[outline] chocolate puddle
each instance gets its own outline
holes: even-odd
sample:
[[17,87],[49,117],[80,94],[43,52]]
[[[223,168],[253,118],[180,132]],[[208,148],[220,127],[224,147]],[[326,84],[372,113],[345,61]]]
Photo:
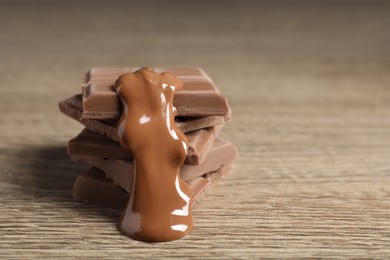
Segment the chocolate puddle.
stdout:
[[123,112],[119,122],[118,133],[122,147],[134,155],[135,163],[135,170],[132,193],[123,212],[119,221],[119,228],[122,233],[134,239],[151,242],[159,242],[175,240],[183,237],[193,229],[191,206],[191,191],[185,182],[180,179],[179,171],[186,157],[188,145],[186,137],[177,127],[173,121],[177,111],[173,105],[173,97],[176,90],[182,89],[183,83],[170,73],[157,73],[148,68],[144,68],[135,72],[121,75],[115,83],[115,89],[121,100],[123,107]]

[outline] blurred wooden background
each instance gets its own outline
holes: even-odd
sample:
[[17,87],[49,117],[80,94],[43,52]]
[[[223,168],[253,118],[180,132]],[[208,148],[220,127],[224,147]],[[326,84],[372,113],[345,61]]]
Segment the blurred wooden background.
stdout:
[[[349,257],[388,258],[390,253],[390,3],[386,1],[187,1],[147,1],[142,3],[110,1],[0,1],[0,257],[21,258],[87,257],[93,259],[179,257],[191,258],[330,257]],[[119,235],[116,224],[120,211],[79,204],[72,199],[73,180],[85,167],[70,161],[65,150],[66,142],[83,128],[61,114],[57,108],[58,101],[80,91],[81,76],[88,68],[96,66],[201,66],[209,73],[228,98],[233,112],[233,122],[223,130],[222,137],[236,143],[240,151],[240,158],[232,174],[211,191],[194,211],[195,229],[191,235],[179,241],[161,244],[140,243]]]

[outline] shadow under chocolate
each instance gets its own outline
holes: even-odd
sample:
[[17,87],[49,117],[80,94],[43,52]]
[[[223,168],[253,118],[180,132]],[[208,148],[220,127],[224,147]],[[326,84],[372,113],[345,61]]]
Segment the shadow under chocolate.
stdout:
[[28,196],[35,201],[43,201],[46,203],[53,203],[53,208],[64,206],[70,210],[78,211],[80,214],[84,214],[89,216],[95,214],[105,218],[110,222],[116,224],[121,213],[120,210],[101,207],[101,206],[78,202],[73,199],[73,188],[74,182],[77,176],[89,167],[72,161],[71,161],[66,151],[66,146],[30,146],[17,151],[17,156],[10,156],[10,158],[20,158],[20,160],[12,162],[14,172],[8,181],[15,185],[21,186],[21,192]]

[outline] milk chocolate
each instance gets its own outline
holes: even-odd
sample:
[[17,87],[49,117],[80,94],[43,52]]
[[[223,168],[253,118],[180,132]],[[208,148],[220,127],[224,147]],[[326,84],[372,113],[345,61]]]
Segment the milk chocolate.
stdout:
[[90,168],[82,173],[76,178],[73,189],[73,197],[77,200],[81,202],[86,202],[94,204],[98,204],[106,207],[122,209],[126,203],[128,199],[128,193],[108,179],[106,179],[104,174],[101,170],[94,168]]
[[[126,73],[130,73],[140,69],[136,67],[118,68],[102,68],[96,67],[90,69],[84,76],[83,81],[83,85],[93,80],[110,80],[114,82],[119,76]],[[207,80],[212,81],[210,77],[205,73],[203,69],[199,68],[154,68],[155,71],[160,73],[165,71],[174,74],[177,78],[182,80],[182,81],[186,78],[192,78],[196,79],[198,78]]]
[[215,139],[223,124],[230,119],[231,112],[226,99],[203,70],[196,68],[160,69],[156,72],[146,67],[136,71],[135,68],[115,69],[93,68],[85,75],[82,87],[82,96],[78,95],[60,102],[59,107],[62,112],[83,124],[87,127],[79,136],[69,142],[69,153],[73,160],[85,162],[93,168],[77,177],[74,188],[74,196],[77,200],[89,201],[123,209],[118,225],[120,232],[134,239],[151,242],[161,242],[179,239],[193,230],[192,207],[208,189],[215,185],[216,181],[230,171],[232,161],[237,157],[237,150],[233,145]]
[[[230,116],[230,109],[226,99],[220,92],[207,74],[201,68],[168,68],[158,70],[163,71],[171,72],[184,82],[184,88],[175,93],[174,100],[174,105],[177,110],[178,116],[194,116],[198,117],[209,116]],[[117,95],[113,87],[115,81],[122,73],[134,72],[135,68],[129,68],[121,69],[111,68],[107,69],[103,68],[93,68],[87,73],[82,87],[83,97],[83,106],[82,119],[113,119],[118,118],[121,113],[121,106]]]
[[158,73],[149,68],[143,68],[132,73],[122,74],[115,82],[114,87],[120,99],[123,108],[118,126],[118,134],[121,146],[133,155],[134,166],[132,176],[127,183],[131,183],[132,188],[126,205],[118,222],[118,226],[121,233],[134,239],[149,242],[165,242],[179,239],[190,233],[193,228],[193,223],[191,207],[192,201],[192,193],[189,187],[180,177],[180,169],[187,157],[188,143],[187,139],[174,122],[177,111],[173,104],[174,97],[179,90],[183,89],[183,83],[171,73],[166,72]]
[[[59,105],[61,112],[75,120],[79,122],[91,130],[100,134],[105,135],[110,138],[117,141],[119,140],[116,127],[117,123],[117,119],[111,120],[87,120],[81,118],[82,112],[82,95],[76,95],[60,102]],[[175,122],[179,129],[184,133],[223,124],[230,121],[230,114],[225,116],[217,116],[195,117],[176,117]]]
[[[110,208],[123,209],[127,202],[129,194],[119,186],[115,184],[110,180],[105,177],[104,172],[95,168],[90,168],[78,176],[74,184],[73,195],[77,201],[91,203]],[[219,180],[231,171],[231,166],[227,165],[214,172],[207,173],[202,176],[186,181],[193,194],[192,206],[195,206],[206,193],[219,182]]]
[[[68,142],[68,154],[80,155],[95,156],[119,160],[128,160],[132,159],[132,155],[124,150],[119,143],[105,136],[93,132],[86,128],[80,133],[80,134]],[[186,133],[189,144],[185,164],[198,164],[202,162],[212,145],[222,126],[222,125],[199,130]]]
[[[238,152],[235,146],[230,143],[217,139],[210,150],[205,159],[200,165],[182,165],[180,172],[180,177],[186,181],[201,176],[206,173],[218,170],[221,167],[225,165],[230,164],[237,158]],[[95,156],[91,156],[74,154],[69,154],[72,160],[85,163],[89,166],[98,168],[104,172],[107,178],[111,179],[115,184],[120,186],[127,191],[131,191],[132,187],[133,173],[134,169],[133,162],[128,160],[114,160]]]

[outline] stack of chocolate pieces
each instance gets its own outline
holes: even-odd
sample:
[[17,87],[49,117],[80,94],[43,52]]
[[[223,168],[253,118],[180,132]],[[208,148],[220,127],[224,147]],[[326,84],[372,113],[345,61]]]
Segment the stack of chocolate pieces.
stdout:
[[[119,142],[117,126],[118,119],[122,111],[121,104],[113,86],[117,78],[124,73],[134,72],[137,68],[93,68],[86,73],[82,85],[82,93],[71,97],[59,103],[60,110],[66,115],[76,120],[86,127],[68,143],[68,153],[73,160],[82,162],[91,167],[78,176],[74,185],[74,198],[79,201],[93,203],[115,208],[124,208],[132,188],[133,160],[132,156],[122,148]],[[221,94],[207,74],[201,68],[156,68],[155,71],[159,72],[168,71],[183,81],[184,87],[174,95],[174,105],[178,111],[175,121],[180,130],[187,136],[189,147],[186,160],[180,171],[180,176],[189,186],[193,193],[193,205],[195,205],[206,191],[215,185],[221,177],[230,172],[232,163],[238,157],[237,149],[230,143],[217,138],[224,124],[230,121],[231,113],[226,98]]]

